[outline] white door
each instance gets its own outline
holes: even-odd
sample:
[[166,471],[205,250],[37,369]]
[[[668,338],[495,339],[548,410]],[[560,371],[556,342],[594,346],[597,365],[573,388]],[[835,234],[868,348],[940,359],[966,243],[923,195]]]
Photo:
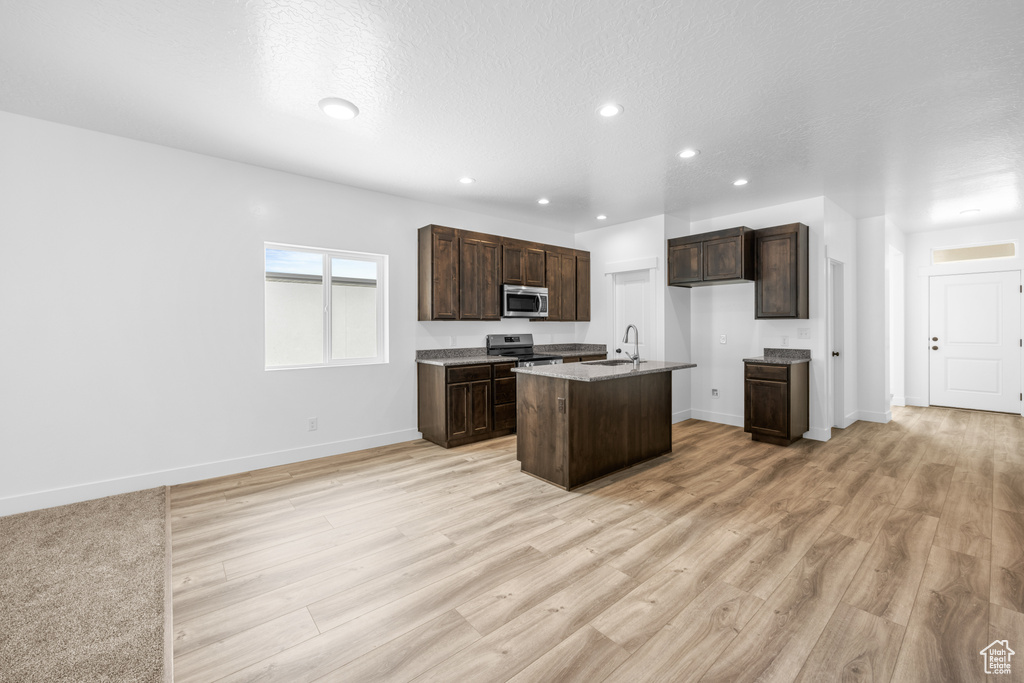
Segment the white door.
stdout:
[[844,300],[844,263],[829,258],[828,284],[830,292],[829,325],[830,356],[829,358],[832,390],[830,404],[831,426],[842,428],[847,427],[845,405],[845,377],[844,373],[845,345],[844,321],[845,317]]
[[930,401],[932,405],[1014,413],[1020,413],[1021,369],[1021,280],[1019,271],[940,276],[930,277]]
[[[639,334],[639,352],[642,359],[650,359],[652,355],[652,344],[653,322],[651,318],[651,310],[653,302],[653,295],[649,269],[613,273],[613,309],[611,339],[609,346],[609,358],[624,358],[626,353],[634,353],[633,335],[631,331],[629,344],[624,344],[622,340],[628,325],[632,324],[637,327]],[[624,354],[618,356],[614,353],[615,349],[622,349]]]

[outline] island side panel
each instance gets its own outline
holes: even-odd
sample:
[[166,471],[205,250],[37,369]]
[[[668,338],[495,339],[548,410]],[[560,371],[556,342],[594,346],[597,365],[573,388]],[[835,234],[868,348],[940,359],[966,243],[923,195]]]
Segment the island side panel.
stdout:
[[569,380],[520,373],[517,377],[517,455],[523,471],[565,488],[569,487],[566,464],[567,456],[567,434],[568,415],[565,409],[559,411],[558,398],[567,399]]
[[638,458],[641,448],[641,376],[594,382],[570,382],[568,463],[569,481],[568,487],[572,488],[627,467]]
[[670,452],[672,448],[671,425],[671,373],[666,372],[641,376],[640,396],[641,414],[639,422],[641,426],[641,449],[639,460],[646,460]]

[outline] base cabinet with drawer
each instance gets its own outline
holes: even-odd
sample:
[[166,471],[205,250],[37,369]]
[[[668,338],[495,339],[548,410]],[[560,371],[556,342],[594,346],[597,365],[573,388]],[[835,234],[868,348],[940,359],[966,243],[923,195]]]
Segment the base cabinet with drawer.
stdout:
[[447,448],[510,434],[515,430],[515,377],[511,370],[513,363],[493,363],[458,366],[442,366],[418,363],[418,429],[425,439]]
[[809,427],[809,363],[784,364],[762,364],[749,362],[745,364],[744,411],[744,431],[750,433],[752,440],[787,446],[802,437]]

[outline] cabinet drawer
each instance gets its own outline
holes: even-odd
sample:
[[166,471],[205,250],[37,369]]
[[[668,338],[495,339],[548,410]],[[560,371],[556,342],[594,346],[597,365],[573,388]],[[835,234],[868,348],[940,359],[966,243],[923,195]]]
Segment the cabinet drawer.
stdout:
[[581,357],[581,362],[585,362],[605,360],[607,359],[607,354],[602,354],[598,355],[590,355]]
[[508,404],[498,405],[494,406],[494,429],[499,430],[510,429],[516,426],[516,403],[510,403]]
[[563,364],[577,363],[581,361],[581,358],[577,356],[578,357],[563,357]]
[[516,400],[516,377],[503,378],[495,379],[494,384],[494,402],[497,406],[499,404],[514,403]]
[[491,378],[491,365],[479,365],[455,367],[451,367],[447,369],[447,383],[453,383],[466,382],[482,380],[486,380]]
[[497,363],[493,365],[494,371],[494,379],[513,377],[516,375],[511,371],[515,364],[516,363]]
[[787,381],[789,377],[789,366],[781,365],[770,365],[746,364],[746,370],[745,377],[748,379],[755,379],[781,381]]

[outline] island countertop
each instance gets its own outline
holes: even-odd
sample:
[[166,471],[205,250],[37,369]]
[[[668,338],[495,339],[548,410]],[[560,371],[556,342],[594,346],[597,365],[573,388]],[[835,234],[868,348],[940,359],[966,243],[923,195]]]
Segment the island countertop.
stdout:
[[597,362],[588,362],[567,364],[541,365],[513,368],[513,372],[517,373],[586,382],[621,379],[696,367],[696,364],[671,361],[661,361],[641,361],[639,370],[634,370],[632,363],[614,366],[602,365]]

